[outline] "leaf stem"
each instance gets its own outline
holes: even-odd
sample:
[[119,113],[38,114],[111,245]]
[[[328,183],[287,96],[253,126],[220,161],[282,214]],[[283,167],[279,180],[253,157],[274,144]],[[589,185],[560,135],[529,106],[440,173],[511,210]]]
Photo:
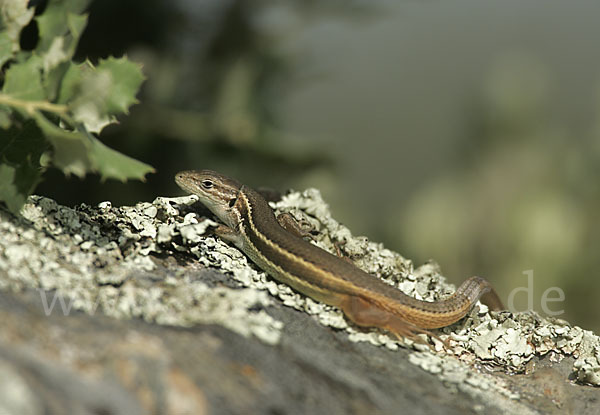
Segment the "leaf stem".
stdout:
[[0,104],[2,104],[10,106],[23,108],[27,113],[32,114],[36,111],[40,110],[54,113],[64,118],[69,119],[68,112],[68,108],[66,105],[56,104],[46,101],[28,101],[12,97],[12,96],[0,93]]

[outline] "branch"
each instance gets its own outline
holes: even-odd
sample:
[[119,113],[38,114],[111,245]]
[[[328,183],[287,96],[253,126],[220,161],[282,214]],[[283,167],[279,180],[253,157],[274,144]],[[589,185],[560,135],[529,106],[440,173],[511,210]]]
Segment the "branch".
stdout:
[[41,110],[51,112],[69,120],[68,112],[68,108],[66,105],[56,104],[46,101],[30,101],[18,99],[5,94],[0,93],[0,104],[8,105],[9,106],[23,108],[28,114],[33,115],[34,111]]

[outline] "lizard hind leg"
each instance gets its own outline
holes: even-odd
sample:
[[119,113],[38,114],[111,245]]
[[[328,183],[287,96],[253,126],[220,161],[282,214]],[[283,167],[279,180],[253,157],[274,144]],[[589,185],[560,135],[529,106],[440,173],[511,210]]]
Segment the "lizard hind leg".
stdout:
[[309,229],[310,225],[308,223],[302,222],[297,221],[290,213],[282,213],[277,216],[277,220],[280,226],[293,235],[303,239],[308,238],[313,239]]
[[395,335],[401,342],[406,337],[416,342],[427,344],[424,339],[416,335],[422,333],[436,338],[442,341],[437,335],[425,329],[419,327],[407,321],[400,316],[384,309],[366,300],[356,296],[349,295],[341,302],[340,306],[347,318],[358,326],[367,327],[375,327],[383,329]]

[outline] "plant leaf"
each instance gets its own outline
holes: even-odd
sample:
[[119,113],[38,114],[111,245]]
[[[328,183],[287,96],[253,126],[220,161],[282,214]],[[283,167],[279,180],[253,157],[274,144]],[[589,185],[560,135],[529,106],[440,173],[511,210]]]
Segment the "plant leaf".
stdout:
[[79,24],[72,27],[73,22],[69,21],[72,15],[81,15],[84,10],[88,7],[90,0],[48,0],[48,3],[42,15],[36,17],[39,33],[39,41],[35,51],[41,55],[49,51],[56,38],[60,38],[69,33],[73,36],[72,41],[76,44],[81,33],[81,25]]
[[96,138],[92,137],[92,150],[91,155],[103,181],[109,178],[117,179],[121,181],[125,181],[129,178],[138,179],[144,182],[146,174],[156,171],[150,165],[146,164],[114,150],[106,146]]
[[97,68],[97,72],[109,74],[111,81],[105,111],[110,114],[127,113],[130,106],[138,102],[135,97],[144,79],[141,69],[141,65],[130,61],[126,57],[118,58],[111,57],[105,60],[101,60]]
[[16,63],[11,65],[6,72],[4,85],[2,92],[14,98],[31,101],[40,101],[46,98],[42,85],[41,78],[41,61],[39,57],[34,56],[21,63]]
[[40,113],[36,113],[34,117],[38,125],[51,142],[54,149],[52,160],[54,166],[62,169],[65,174],[74,174],[82,178],[88,172],[96,172],[100,174],[102,179],[112,178],[124,181],[129,178],[144,180],[145,175],[154,171],[151,166],[120,153],[107,147],[92,135],[83,131],[67,131],[57,126],[48,120]]
[[86,136],[80,132],[71,132],[57,126],[40,113],[36,112],[34,116],[35,121],[46,137],[51,143],[54,150],[52,156],[52,165],[62,170],[65,175],[73,174],[81,178],[85,176],[86,172],[94,171],[94,167],[89,157],[89,153],[91,144]]
[[21,0],[3,0],[0,4],[0,28],[2,31],[0,38],[0,66],[5,62],[12,57],[14,53],[20,50],[19,39],[22,28],[26,26],[33,17],[35,9],[32,7],[28,7],[28,2]]
[[107,125],[115,121],[114,115],[128,111],[129,106],[137,102],[135,96],[144,79],[139,65],[128,61],[124,58],[117,59],[111,58],[101,61],[96,69],[89,61],[78,65],[73,64],[67,69],[59,91],[58,103],[68,105],[76,121],[85,125],[87,131],[98,133]]
[[[38,161],[42,154],[49,148],[49,144],[41,131],[36,124],[34,120],[16,116],[10,120],[11,124],[9,128],[5,129],[0,129],[0,162],[6,162],[14,166],[17,166],[28,158],[33,161]],[[36,167],[40,167],[38,162]]]
[[78,65],[72,64],[68,69],[63,80],[59,94],[59,103],[68,105],[75,121],[83,124],[87,131],[98,133],[107,125],[114,121],[114,118],[110,117],[106,110],[106,102],[111,89],[111,81],[109,73],[99,73],[89,61]]
[[0,199],[5,201],[10,210],[17,213],[21,206],[40,180],[43,170],[40,164],[40,156],[49,146],[42,133],[33,120],[16,117],[9,129],[0,130],[0,163],[4,168],[3,177],[0,181],[6,180],[0,191]]
[[[67,175],[73,174],[82,177],[91,172],[99,173],[102,179],[112,178],[124,181],[129,178],[143,179],[146,174],[153,171],[152,167],[115,151],[102,144],[91,132],[100,132],[105,125],[115,121],[116,114],[125,113],[137,101],[135,97],[144,78],[139,65],[122,58],[110,58],[100,61],[96,69],[89,61],[78,65],[72,61],[79,40],[87,24],[87,15],[83,13],[92,0],[48,0],[39,16],[34,17],[35,7],[27,7],[34,1],[20,0],[0,0],[0,66],[3,66],[0,97],[0,200],[4,200],[12,210],[18,209],[34,189],[46,167],[51,165],[60,169]],[[39,38],[35,51],[20,51],[19,41],[22,29],[32,18],[36,20]]]
[[66,20],[68,24],[69,32],[67,35],[54,37],[47,50],[39,53],[42,57],[44,71],[47,72],[64,62],[70,61],[75,52],[78,41],[83,29],[87,22],[87,15],[79,15],[68,13]]
[[6,32],[0,32],[0,68],[7,61],[12,58],[13,54],[13,43],[8,33]]
[[17,213],[25,202],[27,195],[19,191],[15,182],[16,169],[4,163],[0,163],[0,200],[5,202],[10,211]]

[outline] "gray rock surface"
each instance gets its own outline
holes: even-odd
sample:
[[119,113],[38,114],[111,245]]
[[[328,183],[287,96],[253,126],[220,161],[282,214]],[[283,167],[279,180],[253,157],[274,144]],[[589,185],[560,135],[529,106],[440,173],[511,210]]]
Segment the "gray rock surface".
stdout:
[[[314,413],[509,414],[597,414],[600,408],[600,342],[597,336],[563,321],[545,319],[533,313],[488,313],[485,306],[476,307],[466,319],[440,331],[440,337],[449,339],[451,351],[434,351],[409,341],[403,344],[379,330],[364,331],[349,325],[338,310],[315,302],[274,281],[248,262],[243,254],[210,236],[210,214],[194,203],[195,198],[157,198],[154,202],[116,208],[106,202],[94,207],[84,205],[71,209],[44,198],[32,197],[18,218],[0,209],[0,414],[220,414],[243,413],[297,414]],[[290,194],[274,206],[310,223],[316,229],[315,244],[332,251],[335,243],[362,268],[413,296],[432,301],[453,292],[434,263],[414,269],[410,261],[364,238],[357,238],[333,219],[317,191]]]

